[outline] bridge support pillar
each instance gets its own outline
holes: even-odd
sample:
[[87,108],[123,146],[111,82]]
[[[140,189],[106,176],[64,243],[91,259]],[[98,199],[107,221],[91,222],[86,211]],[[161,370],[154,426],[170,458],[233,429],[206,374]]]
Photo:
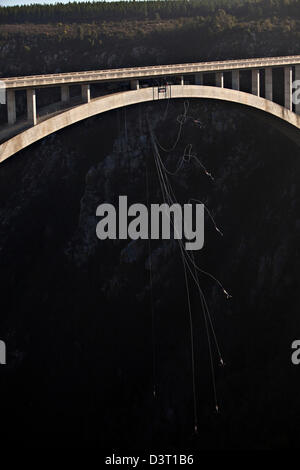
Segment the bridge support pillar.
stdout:
[[[299,90],[300,88],[300,65],[296,65],[295,68],[295,81],[299,81],[299,84],[296,85],[295,90]],[[298,105],[295,101],[295,112],[298,114],[300,114],[300,101]],[[298,100],[300,98],[300,94],[298,98],[297,96]]]
[[67,85],[62,85],[61,88],[61,101],[64,103],[66,103],[70,101],[70,93],[69,86]]
[[15,91],[13,90],[7,90],[7,110],[8,120],[8,124],[11,125],[15,124],[16,120],[16,110]]
[[233,70],[232,73],[232,89],[237,90],[241,89],[240,88],[240,81],[239,70]]
[[180,78],[180,82],[183,87],[184,84],[184,78],[183,74]]
[[90,101],[90,85],[88,84],[83,84],[85,85],[81,85],[81,91],[82,99],[85,103],[89,103]]
[[36,90],[34,89],[28,89],[26,90],[27,94],[27,118],[29,122],[33,125],[37,125],[36,102]]
[[258,69],[254,69],[253,71],[252,69],[252,94],[259,96],[260,96],[260,72]]
[[292,77],[292,67],[289,66],[284,68],[284,97],[285,95],[284,101],[284,105],[286,109],[292,110],[292,84],[293,80]]
[[131,90],[138,90],[139,88],[139,80],[131,80],[130,85]]
[[201,71],[200,73],[196,73],[195,76],[195,84],[198,85],[203,85],[203,74]]
[[224,88],[224,74],[223,72],[219,72],[217,73],[216,74],[216,86],[219,87]]
[[273,85],[272,68],[266,68],[265,71],[265,98],[268,100],[272,101],[273,99]]

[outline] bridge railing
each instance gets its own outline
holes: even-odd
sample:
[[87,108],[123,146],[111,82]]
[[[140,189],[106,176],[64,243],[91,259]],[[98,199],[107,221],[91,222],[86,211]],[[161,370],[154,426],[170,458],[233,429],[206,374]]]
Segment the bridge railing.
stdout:
[[[25,89],[27,94],[27,107],[28,121],[34,125],[36,121],[36,88],[61,86],[61,100],[65,103],[69,101],[69,85],[80,84],[83,102],[90,102],[90,85],[94,83],[107,82],[130,82],[132,90],[139,88],[139,80],[148,80],[155,77],[180,77],[183,85],[185,75],[195,75],[195,85],[203,85],[203,73],[215,73],[215,85],[224,87],[224,72],[232,72],[232,89],[240,90],[240,70],[252,70],[252,94],[260,96],[261,86],[260,69],[265,69],[265,98],[271,101],[273,100],[273,80],[272,71],[273,67],[284,67],[284,105],[288,110],[293,110],[292,93],[292,67],[295,67],[295,79],[300,81],[300,55],[292,56],[259,58],[195,63],[160,65],[141,67],[137,67],[68,73],[46,74],[27,77],[12,77],[2,80],[7,89],[7,104],[8,124],[13,125],[16,121],[16,112],[15,91],[19,89]],[[300,105],[296,104],[294,108],[296,113],[300,114]]]

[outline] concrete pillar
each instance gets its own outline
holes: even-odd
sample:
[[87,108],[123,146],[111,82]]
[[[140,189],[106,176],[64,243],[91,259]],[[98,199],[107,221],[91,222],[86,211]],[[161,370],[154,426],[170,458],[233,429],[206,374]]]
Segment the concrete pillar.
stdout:
[[195,76],[195,84],[198,85],[203,85],[203,74],[201,71],[200,73],[196,73]]
[[266,68],[265,71],[265,98],[271,101],[273,100],[273,85],[272,72],[272,68]]
[[[295,112],[300,115],[300,65],[296,65],[295,68],[295,81],[299,81],[299,84],[296,85],[295,90],[299,90],[296,94],[295,92]],[[299,103],[297,104],[296,100],[298,101],[299,99]]]
[[237,90],[241,89],[240,88],[240,81],[239,70],[233,70],[232,73],[232,89]]
[[87,103],[90,102],[90,85],[88,84],[83,84],[85,85],[81,85],[81,88],[82,100]]
[[35,89],[26,89],[27,97],[27,118],[29,122],[33,125],[36,125],[37,121],[36,110],[36,93]]
[[289,66],[284,68],[284,105],[286,109],[292,110],[292,84],[293,80],[292,75],[292,68],[293,67]]
[[130,85],[131,90],[138,90],[139,88],[139,80],[138,80],[134,79],[136,80],[131,80]]
[[181,79],[181,85],[184,85],[184,77],[182,74]]
[[252,69],[252,94],[259,96],[260,96],[260,72],[258,69],[254,69],[253,71]]
[[61,88],[61,101],[64,103],[66,103],[70,101],[70,95],[69,86],[67,85],[62,85]]
[[16,120],[16,107],[15,94],[15,90],[7,90],[7,98],[6,96],[7,102],[7,110],[8,120],[8,124],[11,125],[15,124]]
[[224,86],[224,74],[223,72],[220,72],[216,73],[216,86],[219,87],[223,88]]

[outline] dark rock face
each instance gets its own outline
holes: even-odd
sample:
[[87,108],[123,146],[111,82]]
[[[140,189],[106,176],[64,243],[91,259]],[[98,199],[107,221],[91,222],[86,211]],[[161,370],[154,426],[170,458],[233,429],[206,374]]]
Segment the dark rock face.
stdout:
[[[29,445],[96,445],[100,448],[157,449],[291,448],[299,442],[297,417],[300,410],[298,392],[300,372],[291,363],[291,342],[300,335],[298,269],[299,265],[300,197],[298,181],[300,174],[299,150],[284,137],[238,108],[204,101],[190,101],[187,120],[178,144],[173,152],[161,154],[166,166],[173,171],[187,144],[191,144],[200,161],[215,176],[212,182],[194,162],[186,162],[179,173],[170,179],[178,200],[183,203],[194,197],[204,202],[225,235],[219,236],[207,216],[205,228],[205,248],[195,255],[198,265],[215,275],[232,295],[230,300],[226,299],[218,285],[204,276],[200,278],[226,365],[220,369],[214,352],[216,383],[220,413],[216,415],[204,319],[197,291],[190,282],[194,333],[198,427],[199,435],[194,435],[190,329],[183,269],[178,246],[172,241],[151,242],[154,336],[152,326],[149,246],[146,241],[99,241],[96,236],[96,207],[103,202],[116,203],[119,195],[127,195],[130,202],[147,202],[146,177],[148,173],[149,202],[162,202],[147,123],[146,112],[161,146],[171,147],[177,136],[177,116],[183,113],[183,102],[130,108],[91,119],[48,138],[7,161],[0,169],[0,237],[1,301],[0,337],[7,343],[8,365],[1,368],[0,383],[2,397],[0,406],[3,438],[20,440]],[[153,371],[153,341],[155,345],[155,375]],[[152,395],[155,382],[156,398]]]

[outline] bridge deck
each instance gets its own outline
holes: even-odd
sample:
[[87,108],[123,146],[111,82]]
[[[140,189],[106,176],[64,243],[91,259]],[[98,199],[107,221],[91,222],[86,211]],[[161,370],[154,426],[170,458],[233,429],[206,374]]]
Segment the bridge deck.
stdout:
[[89,83],[95,82],[119,80],[119,81],[137,78],[148,78],[160,76],[166,76],[186,74],[191,74],[199,72],[211,72],[271,67],[279,67],[291,65],[300,65],[300,54],[293,56],[244,59],[181,64],[140,67],[101,70],[76,72],[20,77],[2,78],[7,89],[22,89],[31,87],[58,86],[64,84]]

